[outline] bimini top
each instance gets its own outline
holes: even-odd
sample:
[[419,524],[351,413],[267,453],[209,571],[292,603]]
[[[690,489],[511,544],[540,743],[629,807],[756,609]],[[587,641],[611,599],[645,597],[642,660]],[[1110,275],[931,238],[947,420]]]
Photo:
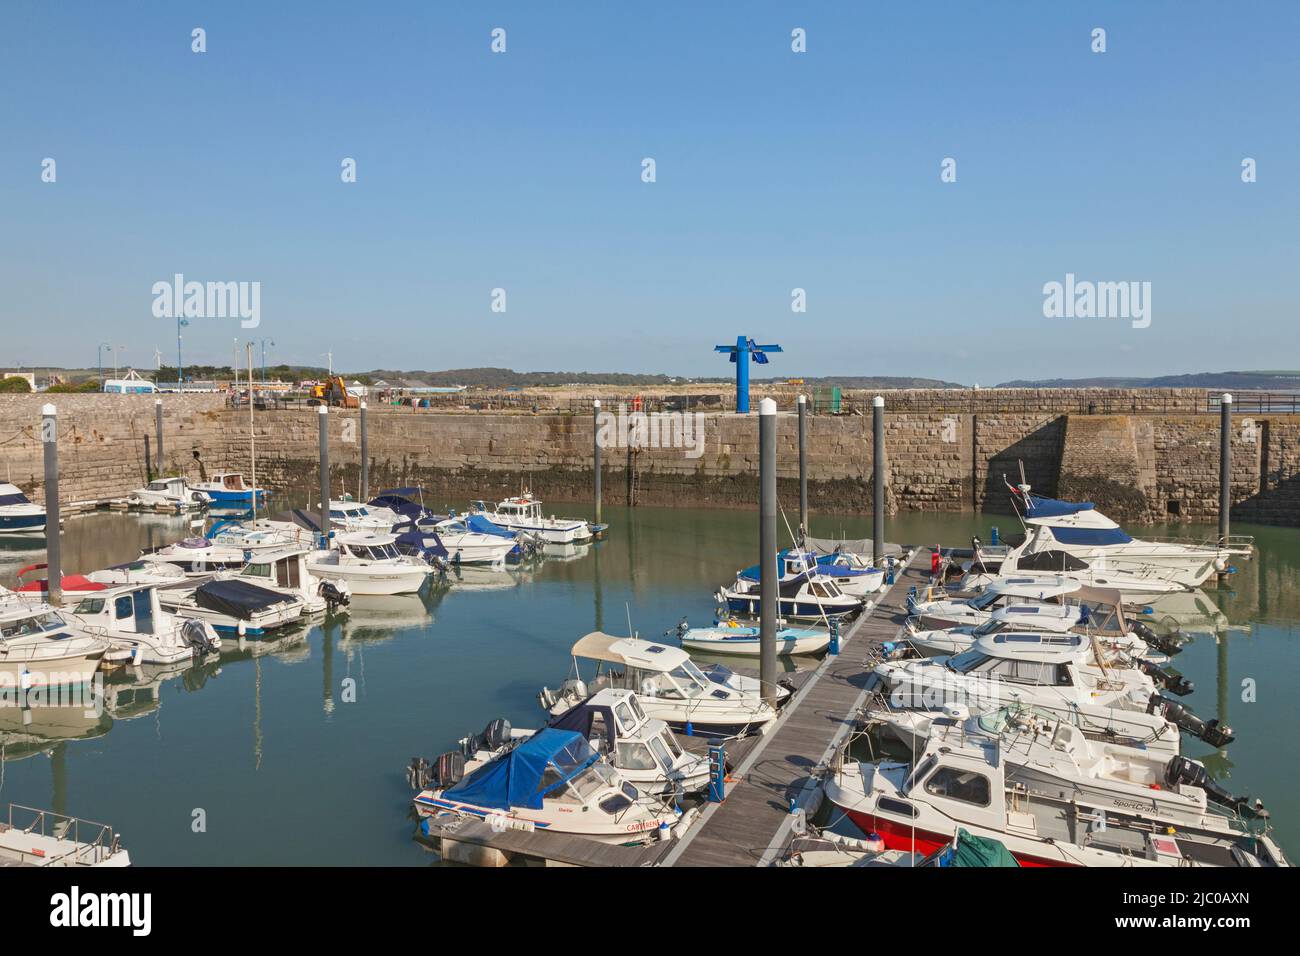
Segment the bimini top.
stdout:
[[512,808],[541,809],[546,796],[596,762],[599,758],[581,734],[574,731],[544,728],[505,754],[476,770],[455,786],[443,792],[442,799],[478,806],[508,810]]
[[624,665],[645,670],[669,672],[689,660],[689,655],[679,648],[632,638],[619,638],[600,632],[592,632],[575,643],[570,651],[573,657]]
[[1089,649],[1089,640],[1086,636],[1072,633],[1060,634],[1007,631],[979,638],[971,648],[988,657],[1052,663],[1062,663],[1074,659]]
[[1073,502],[1043,497],[1027,493],[1025,497],[1027,518],[1042,518],[1057,517],[1076,514],[1082,511],[1089,511],[1094,509],[1094,504],[1090,502]]
[[465,515],[464,521],[468,530],[481,534],[490,535],[512,539],[516,537],[515,533],[501,527],[480,514]]

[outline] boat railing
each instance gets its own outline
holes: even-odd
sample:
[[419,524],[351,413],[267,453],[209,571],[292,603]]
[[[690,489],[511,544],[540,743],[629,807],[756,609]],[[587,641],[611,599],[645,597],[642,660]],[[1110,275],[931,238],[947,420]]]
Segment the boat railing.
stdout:
[[[95,865],[105,861],[120,850],[118,835],[107,825],[41,809],[10,803],[7,808],[5,824],[0,824],[0,831],[30,834],[73,844],[70,849],[52,856],[39,848],[26,851],[10,846],[7,851],[17,854],[20,862],[44,866],[61,865]],[[87,840],[82,840],[82,829],[87,831]]]

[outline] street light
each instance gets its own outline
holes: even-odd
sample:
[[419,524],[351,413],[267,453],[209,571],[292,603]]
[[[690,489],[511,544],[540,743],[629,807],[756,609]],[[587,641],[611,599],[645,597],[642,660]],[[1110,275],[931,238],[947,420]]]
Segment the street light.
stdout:
[[124,351],[126,347],[125,345],[118,345],[113,348],[114,360],[114,375],[116,380],[119,376],[119,354]]
[[264,386],[267,384],[266,357],[266,347],[268,340],[273,348],[276,344],[273,339],[263,338],[260,340],[261,350],[262,378]]
[[102,352],[105,348],[112,349],[112,345],[108,343],[100,343],[97,348],[97,360],[101,390],[102,392],[104,385],[104,378],[103,369]]

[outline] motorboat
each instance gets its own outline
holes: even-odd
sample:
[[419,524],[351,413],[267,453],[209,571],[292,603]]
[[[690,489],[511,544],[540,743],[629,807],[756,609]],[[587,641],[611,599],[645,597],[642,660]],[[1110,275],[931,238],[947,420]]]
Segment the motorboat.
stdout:
[[241,637],[259,637],[276,630],[298,623],[304,616],[307,604],[300,598],[243,580],[229,579],[212,579],[194,588],[171,588],[160,590],[159,595],[162,606],[171,613],[209,622],[218,632],[235,634]]
[[458,751],[439,758],[435,781],[415,796],[414,807],[422,819],[445,814],[484,819],[497,828],[563,833],[610,844],[635,845],[658,837],[661,827],[670,829],[678,823],[679,814],[656,798],[646,796],[601,758],[579,732],[547,727],[471,771]]
[[[764,699],[761,682],[734,673],[725,668],[714,668],[711,674],[703,672],[683,649],[632,637],[622,638],[595,631],[578,640],[572,647],[573,675],[554,692],[544,687],[538,697],[540,705],[556,718],[606,687],[635,690],[645,713],[678,729],[707,736],[739,736],[760,731],[777,717],[777,712]],[[595,675],[589,683],[580,677],[579,660],[595,661]],[[778,705],[789,696],[789,688],[780,685],[773,689]]]
[[986,585],[980,592],[968,597],[950,597],[945,594],[940,599],[920,600],[910,593],[907,599],[907,608],[917,628],[930,630],[964,626],[975,626],[986,622],[994,611],[1009,604],[1062,603],[1064,598],[1078,591],[1083,585],[1076,580],[1060,576],[1042,578],[1024,577],[1001,577]]
[[417,555],[431,562],[435,559],[452,564],[498,564],[520,552],[518,534],[496,526],[481,515],[458,516],[454,514],[438,515],[412,498],[420,492],[415,488],[397,488],[382,492],[369,503],[372,512],[392,516],[394,522],[391,528],[398,536],[397,546],[405,553]]
[[40,600],[33,600],[4,589],[0,594],[0,685],[7,689],[81,687],[90,684],[104,656],[110,649],[109,642],[85,631],[62,615],[61,611]]
[[784,856],[776,865],[784,867],[815,868],[865,868],[888,867],[931,868],[984,868],[997,867],[1018,868],[1019,864],[1000,841],[973,836],[960,827],[953,839],[946,845],[928,855],[906,851],[888,849],[879,834],[870,833],[863,839],[843,835],[830,830],[792,838]]
[[[880,590],[884,579],[884,570],[873,567],[859,556],[848,552],[841,552],[823,555],[808,550],[786,549],[777,555],[780,582],[785,582],[799,579],[804,576],[811,575],[831,579],[843,594],[861,598]],[[739,573],[737,577],[751,583],[760,582],[760,565],[755,565]]]
[[1013,549],[996,574],[975,569],[968,561],[958,586],[960,591],[979,592],[988,586],[1008,578],[1020,580],[1030,578],[1052,583],[1063,577],[1072,579],[1087,587],[1118,590],[1125,598],[1138,603],[1149,603],[1165,595],[1188,590],[1190,586],[1179,583],[1160,568],[1152,566],[1139,572],[1108,570],[1090,565],[1087,561],[1059,549],[1044,550],[1029,554]]
[[326,580],[313,575],[308,566],[307,555],[316,553],[299,545],[274,549],[255,550],[241,569],[233,574],[226,572],[218,576],[223,579],[250,583],[304,602],[304,614],[311,615],[336,612],[350,603],[350,590],[347,581],[342,579]]
[[93,571],[86,575],[87,579],[93,582],[106,585],[117,584],[148,584],[167,587],[181,585],[191,579],[182,568],[168,562],[146,558],[141,558],[136,560]]
[[1289,866],[1288,862],[1259,820],[1248,823],[1208,813],[1200,824],[1188,824],[1155,808],[1152,794],[1125,807],[1110,798],[1096,798],[1059,780],[1053,788],[1017,777],[1018,766],[1004,759],[999,739],[945,736],[928,742],[916,763],[884,761],[877,765],[846,759],[826,778],[825,796],[864,832],[878,833],[888,848],[928,854],[947,844],[961,827],[973,835],[1000,841],[1022,866]]
[[490,508],[485,500],[472,501],[469,513],[482,515],[495,524],[510,531],[519,532],[538,537],[551,544],[569,544],[585,542],[594,537],[590,525],[585,520],[544,517],[542,511],[542,502],[527,491],[520,495],[507,498]]
[[46,526],[46,513],[44,507],[30,501],[26,495],[16,486],[10,483],[0,483],[0,534],[43,534]]
[[1069,502],[1031,494],[1030,485],[1023,484],[1008,488],[1026,530],[1026,540],[1010,553],[1003,565],[1002,573],[1023,566],[1024,559],[1046,552],[1062,552],[1082,561],[1095,571],[1124,573],[1139,576],[1154,574],[1186,588],[1197,588],[1217,572],[1225,571],[1233,558],[1249,558],[1253,553],[1253,538],[1237,536],[1224,543],[1191,543],[1174,540],[1142,540],[1131,537],[1115,522],[1103,514],[1090,502]]
[[392,530],[396,522],[392,514],[383,509],[371,509],[366,505],[349,497],[339,499],[330,499],[329,504],[329,516],[331,527],[342,530],[384,533]]
[[444,518],[435,525],[438,538],[447,553],[447,559],[454,564],[498,564],[520,555],[521,547],[517,533],[498,526],[481,514]]
[[[731,618],[715,620],[711,627],[691,628],[684,618],[675,631],[683,648],[705,652],[752,656],[760,655],[760,630],[758,626],[744,624]],[[776,654],[785,656],[808,655],[820,653],[828,648],[830,640],[829,630],[819,628],[795,628],[780,626],[775,632]]]
[[[604,688],[550,721],[548,727],[579,732],[605,761],[646,795],[669,795],[694,792],[704,788],[709,778],[709,758],[705,755],[693,755],[683,750],[672,731],[664,721],[649,717],[642,708],[635,692],[625,689]],[[463,738],[460,742],[467,768],[487,762],[535,734],[538,730],[514,728],[503,718],[489,723],[482,733]]]
[[190,486],[186,478],[181,475],[151,480],[144,487],[131,491],[127,498],[128,503],[133,505],[157,508],[161,507],[180,511],[201,510],[208,507],[212,501],[211,496],[206,492]]
[[103,659],[111,663],[124,662],[136,665],[188,662],[220,650],[221,642],[213,626],[202,620],[174,615],[163,609],[156,586],[141,583],[108,585],[87,581],[89,587],[73,591],[65,589],[65,598],[69,603],[68,615],[83,631],[108,641],[112,646]]
[[[831,577],[815,572],[804,572],[777,583],[777,614],[781,617],[797,620],[820,620],[855,613],[863,608],[862,600],[844,593]],[[738,576],[734,585],[718,591],[716,600],[734,614],[758,616],[760,612],[761,586],[759,581]]]
[[45,810],[9,803],[0,823],[0,866],[33,867],[126,867],[131,865],[128,851],[121,846],[119,835],[110,826]]
[[[271,493],[265,488],[255,489],[245,481],[243,474],[239,472],[221,472],[213,474],[209,480],[194,483],[191,487],[195,490],[205,493],[209,496],[213,505],[228,508],[234,506],[249,507],[255,504],[260,508]],[[257,495],[254,503],[254,491]]]
[[204,537],[189,537],[169,545],[142,552],[141,557],[147,561],[165,563],[179,568],[188,576],[205,576],[220,571],[236,571],[244,566],[251,550],[232,543],[221,542]]
[[345,582],[351,595],[404,594],[419,592],[434,570],[429,562],[418,556],[402,554],[396,546],[397,536],[393,534],[377,534],[361,532],[343,532],[332,537],[332,548],[312,551],[307,558],[307,568],[315,577],[334,582]]

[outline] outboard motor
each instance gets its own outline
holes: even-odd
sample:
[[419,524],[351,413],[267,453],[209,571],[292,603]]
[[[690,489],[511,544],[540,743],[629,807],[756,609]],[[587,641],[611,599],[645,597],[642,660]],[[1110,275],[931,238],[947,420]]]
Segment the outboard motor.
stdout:
[[481,733],[466,739],[464,749],[466,756],[471,756],[479,750],[494,752],[510,745],[513,741],[510,722],[503,718],[497,718],[489,722]]
[[1173,673],[1149,661],[1138,659],[1136,663],[1141,671],[1152,679],[1155,684],[1179,696],[1186,696],[1195,690],[1195,684],[1182,675]]
[[458,783],[465,777],[465,759],[463,753],[452,751],[441,755],[438,759],[435,778],[438,789],[447,789]]
[[1172,634],[1161,635],[1157,633],[1147,624],[1143,622],[1134,622],[1132,626],[1133,632],[1148,645],[1166,655],[1173,656],[1181,652],[1183,648],[1183,642],[1180,635]]
[[1205,722],[1182,704],[1164,697],[1158,693],[1152,695],[1148,707],[1148,713],[1159,714],[1185,732],[1216,748],[1222,748],[1235,741],[1235,735],[1231,728],[1220,724],[1217,718]]
[[190,647],[193,655],[201,657],[215,650],[213,642],[209,636],[205,623],[197,619],[188,619],[183,626],[181,634],[184,644]]
[[322,581],[318,588],[318,595],[325,599],[328,611],[332,613],[340,606],[346,606],[350,604],[350,596],[345,585],[335,583],[330,581]]
[[1258,800],[1252,805],[1250,796],[1235,796],[1214,781],[1204,766],[1183,756],[1175,756],[1167,764],[1165,774],[1166,784],[1171,787],[1184,784],[1204,790],[1209,800],[1222,806],[1259,818],[1267,818],[1269,814]]
[[555,693],[548,688],[543,687],[537,696],[538,702],[542,709],[549,711],[558,702]]
[[407,778],[409,787],[414,790],[422,790],[427,789],[432,778],[433,769],[427,761],[419,757],[413,757],[407,768]]

